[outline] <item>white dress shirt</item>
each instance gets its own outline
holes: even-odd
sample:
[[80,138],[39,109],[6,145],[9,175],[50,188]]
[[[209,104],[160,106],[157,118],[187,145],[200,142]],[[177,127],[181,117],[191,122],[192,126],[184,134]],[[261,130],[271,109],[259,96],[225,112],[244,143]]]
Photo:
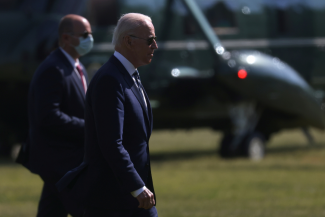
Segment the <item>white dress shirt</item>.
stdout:
[[[84,84],[86,84],[84,87],[85,88],[85,92],[87,91],[87,83],[84,75],[82,78],[81,78],[79,72],[78,72],[76,67],[77,67],[78,64],[79,66],[79,61],[77,58],[76,62],[63,48],[59,47],[59,48],[66,57],[72,66],[75,72],[80,79],[84,79],[83,80]],[[82,67],[81,64],[80,67]]]
[[[122,64],[131,76],[134,81],[135,85],[137,85],[137,84],[133,76],[133,74],[136,70],[136,69],[131,62],[126,59],[123,55],[116,51],[115,50],[114,55]],[[131,192],[131,194],[135,197],[136,197],[146,189],[146,188],[144,185],[143,187],[137,190]],[[143,92],[141,88],[142,95],[144,99],[144,101],[147,107],[147,103]]]

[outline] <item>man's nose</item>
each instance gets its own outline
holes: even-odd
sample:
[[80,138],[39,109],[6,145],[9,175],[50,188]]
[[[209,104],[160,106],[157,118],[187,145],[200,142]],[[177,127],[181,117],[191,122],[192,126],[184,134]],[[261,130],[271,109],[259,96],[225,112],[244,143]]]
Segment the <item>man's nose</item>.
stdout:
[[154,42],[152,44],[152,48],[154,49],[158,49],[158,46],[156,40],[154,40]]

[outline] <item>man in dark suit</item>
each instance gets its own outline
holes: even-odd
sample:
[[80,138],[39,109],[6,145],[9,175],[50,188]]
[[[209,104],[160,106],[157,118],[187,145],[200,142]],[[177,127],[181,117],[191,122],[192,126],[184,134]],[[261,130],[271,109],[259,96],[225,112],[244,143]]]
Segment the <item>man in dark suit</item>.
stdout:
[[40,175],[44,183],[38,209],[38,217],[46,216],[65,217],[70,213],[74,216],[79,216],[78,211],[74,207],[70,206],[69,201],[59,194],[54,184],[69,170],[79,165],[82,161],[84,153],[84,111],[85,95],[87,88],[87,73],[78,58],[90,51],[93,45],[93,39],[91,33],[91,28],[89,22],[81,16],[71,14],[62,18],[59,27],[59,48],[52,52],[42,63],[36,71],[31,81],[28,98],[29,138],[29,151],[28,168],[32,172]]
[[[56,186],[61,190],[75,183],[75,187],[79,185],[79,189],[74,192],[83,191],[86,199],[85,208],[85,216],[146,216],[154,217],[158,216],[155,206],[155,195],[151,173],[149,151],[149,140],[152,130],[152,112],[149,99],[141,83],[137,68],[150,63],[154,52],[157,47],[154,27],[150,18],[141,14],[131,13],[122,16],[118,22],[113,35],[113,44],[115,44],[115,53],[98,71],[90,83],[86,98],[85,126],[86,130],[86,142],[84,162],[78,167],[68,172]],[[82,179],[85,184],[80,187],[79,183]]]

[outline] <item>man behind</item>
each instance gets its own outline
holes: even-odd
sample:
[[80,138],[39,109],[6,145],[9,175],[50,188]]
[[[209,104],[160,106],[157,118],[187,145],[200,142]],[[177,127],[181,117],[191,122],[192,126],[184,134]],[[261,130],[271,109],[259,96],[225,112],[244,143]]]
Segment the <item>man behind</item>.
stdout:
[[79,189],[86,192],[86,205],[85,216],[128,216],[154,217],[158,216],[155,206],[155,198],[150,166],[149,147],[149,140],[152,130],[152,113],[149,99],[141,83],[137,68],[150,63],[154,52],[158,47],[155,40],[155,31],[151,19],[147,16],[135,13],[130,13],[122,16],[118,22],[113,35],[113,44],[115,44],[115,53],[98,71],[92,80],[87,93],[85,119],[86,137],[85,158],[83,164],[68,173],[57,185],[60,190],[78,179],[77,184],[84,173],[85,184]]
[[91,28],[89,22],[81,16],[70,14],[62,18],[59,27],[59,48],[52,52],[37,69],[30,84],[28,100],[29,134],[29,157],[28,168],[32,172],[40,175],[44,183],[38,209],[38,217],[46,216],[65,217],[70,213],[74,216],[81,216],[78,212],[78,208],[73,206],[67,199],[58,193],[55,184],[67,171],[77,166],[82,162],[84,150],[84,111],[85,93],[87,89],[87,74],[84,68],[79,62],[78,58],[90,51],[93,45],[93,39],[91,33]]

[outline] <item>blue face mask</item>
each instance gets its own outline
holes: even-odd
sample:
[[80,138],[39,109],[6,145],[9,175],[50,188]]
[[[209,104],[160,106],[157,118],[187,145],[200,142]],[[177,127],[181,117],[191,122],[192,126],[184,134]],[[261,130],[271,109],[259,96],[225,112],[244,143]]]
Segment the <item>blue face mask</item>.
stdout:
[[89,34],[87,38],[79,37],[79,42],[80,42],[78,46],[74,46],[75,50],[77,51],[80,56],[82,56],[86,54],[92,49],[94,40],[91,34]]

